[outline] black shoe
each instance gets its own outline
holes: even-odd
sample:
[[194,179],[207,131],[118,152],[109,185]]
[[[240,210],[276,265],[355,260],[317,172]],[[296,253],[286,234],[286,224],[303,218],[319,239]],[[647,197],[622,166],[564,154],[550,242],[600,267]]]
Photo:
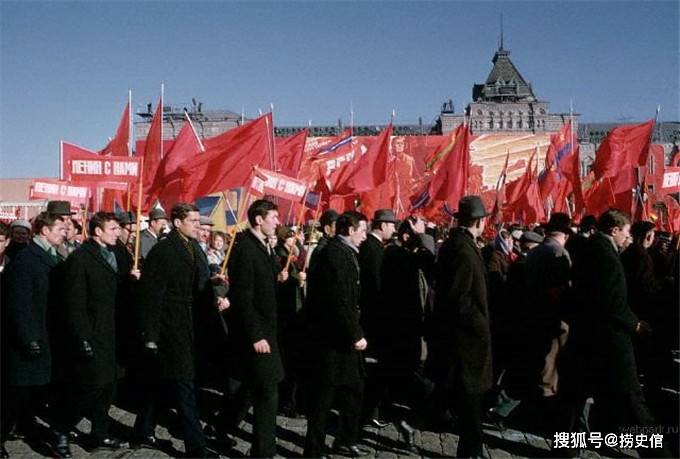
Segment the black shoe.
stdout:
[[382,421],[376,418],[372,418],[364,423],[364,427],[370,427],[380,429],[382,429],[390,425],[388,424],[390,423]]
[[225,433],[220,432],[215,426],[211,424],[207,424],[203,430],[204,434],[208,440],[213,441],[223,447],[230,449],[237,445],[237,441],[229,435]]
[[9,458],[10,456],[8,452],[5,448],[3,444],[0,448],[0,458]]
[[361,457],[368,456],[371,452],[361,449],[355,445],[349,445],[351,446],[343,445],[334,446],[332,451],[333,453],[349,457]]
[[94,443],[94,447],[97,449],[105,449],[114,450],[125,449],[129,448],[129,443],[120,440],[115,438],[104,438],[106,439],[99,440]]
[[170,440],[160,439],[153,435],[151,435],[141,438],[139,438],[133,442],[133,448],[136,449],[142,448],[155,449],[161,449],[165,448],[172,447],[172,443]]
[[50,446],[53,453],[57,458],[71,458],[72,454],[69,445],[69,441],[67,435],[58,434],[55,440]]
[[76,442],[80,441],[84,439],[85,435],[84,433],[75,429],[70,431],[69,431],[67,435],[70,442]]

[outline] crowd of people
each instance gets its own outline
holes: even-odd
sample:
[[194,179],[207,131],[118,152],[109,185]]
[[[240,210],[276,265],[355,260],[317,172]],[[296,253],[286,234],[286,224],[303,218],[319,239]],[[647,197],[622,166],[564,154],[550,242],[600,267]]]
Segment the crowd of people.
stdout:
[[[276,456],[277,414],[307,418],[304,457],[324,457],[332,453],[355,458],[369,454],[361,445],[362,427],[396,425],[403,447],[416,454],[415,431],[443,424],[459,434],[457,457],[483,457],[483,421],[502,427],[524,409],[549,441],[559,432],[625,432],[678,422],[667,413],[668,388],[678,384],[672,356],[678,350],[679,273],[678,242],[648,221],[631,222],[629,215],[617,210],[582,218],[578,229],[567,214],[554,213],[544,225],[485,227],[489,214],[477,195],[462,198],[451,228],[443,228],[414,215],[399,222],[390,208],[376,211],[372,219],[354,210],[340,214],[330,209],[305,227],[282,225],[275,202],[260,198],[247,208],[247,229],[237,233],[221,233],[193,204],[178,203],[168,212],[155,208],[148,216],[148,227],[139,233],[139,261],[135,259],[135,220],[131,214],[96,212],[83,228],[73,219],[70,202],[54,201],[30,222],[23,219],[0,225],[0,276],[2,299],[2,457],[9,457],[5,441],[39,435],[36,416],[50,427],[48,442],[55,457],[71,458],[70,442],[85,442],[92,448],[164,447],[155,433],[160,411],[175,408],[187,457],[216,457],[236,445],[233,436],[252,407],[252,457]],[[129,387],[136,418],[131,439],[113,437],[108,411]],[[324,446],[332,409],[339,411],[332,449]],[[655,457],[678,454],[671,444],[655,449],[639,449],[640,454]],[[222,399],[205,403],[200,388],[217,388]],[[92,422],[87,438],[75,427],[84,416]],[[579,452],[561,449],[558,456]]]

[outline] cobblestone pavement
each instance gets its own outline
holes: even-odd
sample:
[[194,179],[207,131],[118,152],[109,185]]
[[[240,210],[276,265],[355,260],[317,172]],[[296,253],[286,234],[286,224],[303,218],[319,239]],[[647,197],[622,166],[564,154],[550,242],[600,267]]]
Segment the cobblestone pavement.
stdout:
[[[549,457],[549,446],[545,439],[532,434],[510,429],[500,430],[489,425],[485,425],[487,455],[491,458],[534,457]],[[100,450],[88,451],[78,444],[72,444],[73,458],[114,458],[118,459],[139,458],[183,457],[183,443],[174,427],[168,429],[168,425],[174,425],[172,418],[160,420],[157,430],[157,437],[172,440],[173,449],[162,451],[147,449],[127,449],[113,452]],[[367,428],[363,430],[362,446],[370,449],[374,457],[397,458],[419,456],[402,448],[397,431],[393,425],[382,429]],[[282,457],[301,457],[307,421],[279,416],[278,421],[278,430],[277,434],[278,452]],[[416,443],[421,457],[433,458],[450,457],[454,455],[457,447],[458,436],[451,433],[439,433],[428,431],[423,431],[416,434]],[[39,443],[27,444],[20,440],[7,442],[6,446],[12,458],[26,458],[49,457],[50,453],[46,445]],[[117,407],[112,407],[110,414],[115,421],[112,426],[112,433],[122,438],[129,438],[135,415]],[[248,416],[237,436],[238,445],[233,449],[227,450],[211,445],[212,449],[228,457],[243,457],[248,453],[251,428]],[[611,451],[611,457],[638,457],[637,453],[631,450]],[[581,453],[581,458],[598,459],[602,456],[592,449]],[[83,419],[77,428],[84,432],[89,432],[89,421]],[[331,429],[326,441],[330,447],[333,438]]]

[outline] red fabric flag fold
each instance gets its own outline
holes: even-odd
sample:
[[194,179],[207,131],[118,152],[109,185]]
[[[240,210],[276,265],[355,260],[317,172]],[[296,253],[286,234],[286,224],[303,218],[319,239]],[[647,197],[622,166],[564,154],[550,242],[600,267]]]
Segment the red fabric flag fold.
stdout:
[[183,201],[191,201],[214,192],[218,192],[247,185],[254,166],[267,167],[271,157],[272,138],[271,122],[273,116],[269,113],[247,124],[205,141],[206,150],[203,154],[195,156],[182,164],[178,172],[178,177],[181,182],[181,192],[179,198]]
[[655,121],[651,119],[642,124],[620,126],[611,130],[597,150],[593,169],[596,178],[614,177],[622,170],[630,166],[645,166],[651,140],[651,136]]
[[359,157],[354,157],[353,161],[342,170],[333,188],[333,195],[344,196],[366,192],[376,188],[381,185],[387,180],[390,142],[390,138],[392,131],[392,124],[389,124],[379,135],[364,154]]

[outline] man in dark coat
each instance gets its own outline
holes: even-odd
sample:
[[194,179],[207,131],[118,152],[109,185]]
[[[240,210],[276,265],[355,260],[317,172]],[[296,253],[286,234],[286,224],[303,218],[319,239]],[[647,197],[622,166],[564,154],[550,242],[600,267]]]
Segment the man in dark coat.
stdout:
[[359,427],[359,414],[363,389],[364,370],[361,352],[366,349],[367,343],[360,325],[359,296],[360,285],[358,255],[360,243],[366,238],[366,218],[355,212],[346,212],[339,217],[336,223],[337,235],[328,242],[308,276],[308,316],[310,333],[309,342],[312,373],[310,377],[310,405],[304,452],[304,457],[320,457],[324,451],[326,419],[337,396],[340,419],[334,447],[336,453],[351,456],[361,456],[367,454],[357,447]]
[[136,290],[141,273],[138,269],[134,269],[133,255],[127,243],[134,220],[131,212],[117,214],[121,229],[120,234],[114,245],[110,247],[115,256],[118,269],[118,286],[116,294],[116,329],[117,361],[125,370],[130,369],[139,348],[138,337],[136,332],[138,327],[137,319]]
[[149,227],[140,233],[140,255],[142,259],[146,259],[150,251],[161,239],[167,225],[167,217],[165,213],[162,209],[153,209],[149,214]]
[[[618,253],[629,237],[630,217],[619,210],[609,210],[600,217],[597,233],[591,236],[582,273],[577,274],[577,286],[583,294],[584,301],[578,337],[583,340],[580,344],[581,357],[586,363],[595,401],[592,418],[595,430],[618,433],[621,427],[632,427],[642,429],[656,425],[647,407],[639,382],[632,340],[633,335],[650,333],[651,329],[647,323],[638,319],[628,305],[625,273]],[[658,457],[664,453],[658,449],[639,448],[638,452],[642,455]]]
[[449,238],[440,248],[435,270],[435,296],[432,318],[435,325],[432,338],[428,344],[431,351],[430,373],[453,397],[460,423],[460,439],[457,452],[457,457],[471,457],[482,456],[483,450],[481,421],[485,393],[492,387],[492,363],[490,326],[484,261],[475,239],[483,234],[487,213],[479,196],[466,196],[460,200],[456,218],[459,226],[452,229]]
[[312,251],[310,256],[309,269],[312,269],[316,261],[318,255],[327,244],[329,240],[335,236],[336,232],[336,222],[339,215],[334,209],[328,209],[322,213],[319,221],[323,236],[318,242]]
[[[27,247],[16,254],[3,277],[3,289],[8,290],[3,294],[2,317],[2,394],[3,398],[2,409],[1,441],[3,446],[15,422],[20,422],[25,426],[32,425],[35,411],[43,399],[45,390],[51,380],[52,362],[47,320],[48,310],[55,299],[56,284],[55,277],[60,258],[55,250],[65,239],[65,226],[62,218],[43,212],[36,217],[34,224],[34,237]],[[54,452],[58,457],[68,457],[68,444],[66,448]]]
[[276,417],[278,406],[278,385],[284,377],[277,336],[277,281],[284,282],[288,279],[288,272],[281,271],[271,246],[267,242],[267,238],[274,236],[279,223],[277,206],[268,200],[255,200],[248,209],[248,218],[250,226],[237,240],[230,259],[228,272],[230,283],[229,297],[235,321],[233,329],[235,346],[239,357],[238,371],[245,390],[244,395],[253,403],[253,440],[250,454],[254,457],[273,457],[276,453]]
[[434,268],[435,255],[428,247],[435,246],[430,235],[425,234],[425,223],[421,218],[410,217],[399,225],[397,243],[388,245],[385,252],[381,273],[383,298],[376,313],[376,320],[381,326],[376,337],[379,341],[377,356],[383,390],[383,401],[389,400],[412,408],[411,415],[403,411],[393,420],[409,448],[414,451],[414,432],[407,420],[417,418],[420,414],[418,409],[430,389],[422,376],[422,356],[424,329],[424,316],[428,303],[429,294]]
[[174,228],[167,237],[154,246],[144,263],[139,292],[142,338],[146,355],[147,377],[157,378],[156,383],[148,387],[144,405],[138,415],[133,429],[139,445],[157,447],[158,441],[154,434],[155,427],[154,414],[156,392],[167,392],[179,414],[187,455],[194,457],[207,457],[206,442],[200,423],[195,395],[195,353],[192,311],[197,279],[197,254],[191,240],[197,238],[200,220],[198,208],[191,204],[179,203],[172,208],[171,215]]
[[[206,252],[201,247],[198,240],[191,239],[191,243],[197,256],[197,283],[193,306],[194,331],[196,339],[196,345],[198,384],[204,384],[213,381],[225,388],[225,400],[229,387],[229,360],[234,357],[227,350],[229,346],[228,337],[228,328],[223,313],[231,306],[227,297],[228,287],[225,275],[213,270],[209,264]],[[216,425],[216,419],[213,412],[203,418],[209,423],[204,430],[205,435],[228,447],[234,446],[235,442],[224,429],[219,429]]]
[[[371,344],[367,350],[366,354],[372,357],[385,353],[380,350],[382,344],[377,336],[381,327],[380,323],[376,316],[381,307],[383,300],[383,293],[381,288],[382,278],[381,273],[383,261],[385,243],[391,239],[395,231],[396,218],[392,209],[380,209],[375,212],[371,225],[371,230],[359,249],[360,280],[361,284],[360,296],[361,324],[367,339]],[[362,410],[362,421],[370,425],[384,428],[387,424],[378,419],[378,406],[384,392],[386,379],[378,357],[377,363],[368,370],[368,375],[366,393]]]
[[109,435],[110,420],[108,412],[114,397],[117,375],[116,352],[116,326],[115,322],[116,300],[119,278],[119,268],[115,255],[111,249],[119,238],[120,226],[114,213],[98,212],[89,221],[90,238],[70,255],[65,266],[66,295],[65,296],[63,343],[60,372],[67,388],[58,403],[55,429],[58,433],[57,444],[68,441],[67,433],[74,428],[83,415],[89,415],[92,421],[93,448],[119,449],[128,446]]

